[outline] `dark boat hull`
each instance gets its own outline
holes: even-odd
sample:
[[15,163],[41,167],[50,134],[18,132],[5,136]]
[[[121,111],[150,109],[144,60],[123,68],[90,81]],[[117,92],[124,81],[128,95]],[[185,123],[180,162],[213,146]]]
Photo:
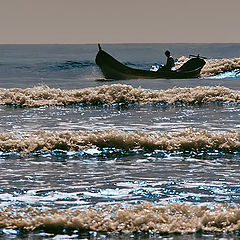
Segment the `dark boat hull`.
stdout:
[[122,80],[129,79],[146,79],[169,78],[175,79],[182,78],[195,78],[199,77],[201,70],[205,64],[205,62],[202,58],[196,57],[191,59],[184,64],[178,69],[174,71],[168,71],[160,70],[155,72],[151,71],[133,68],[127,66],[123,64],[101,49],[99,44],[99,50],[96,57],[95,62],[100,68],[105,78],[108,79]]

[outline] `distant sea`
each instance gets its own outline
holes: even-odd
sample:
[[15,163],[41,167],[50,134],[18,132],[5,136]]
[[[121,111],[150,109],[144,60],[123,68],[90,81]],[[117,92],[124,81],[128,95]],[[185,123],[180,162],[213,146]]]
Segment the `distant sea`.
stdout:
[[182,239],[238,239],[240,232],[240,89],[240,44],[185,44],[102,44],[103,49],[128,66],[143,69],[150,69],[152,65],[165,64],[164,50],[170,50],[173,57],[180,62],[188,59],[190,54],[198,54],[208,58],[199,79],[169,79],[104,81],[104,77],[94,61],[98,50],[97,45],[0,45],[0,239]]

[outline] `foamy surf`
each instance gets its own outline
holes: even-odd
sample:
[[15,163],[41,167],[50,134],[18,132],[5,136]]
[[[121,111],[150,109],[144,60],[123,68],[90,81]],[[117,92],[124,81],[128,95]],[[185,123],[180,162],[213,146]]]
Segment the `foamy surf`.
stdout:
[[90,207],[85,210],[55,210],[57,209],[44,210],[30,207],[20,210],[16,210],[10,207],[4,208],[0,210],[0,227],[6,228],[33,231],[31,230],[42,229],[52,232],[56,231],[71,230],[105,232],[138,232],[161,233],[194,233],[199,231],[218,232],[231,232],[240,230],[240,210],[239,206],[229,206],[225,204],[210,206],[203,206],[177,203],[160,206],[149,203],[144,204],[123,206],[118,204],[108,206]]
[[50,132],[42,131],[30,133],[0,133],[0,150],[3,152],[11,152],[30,153],[38,151],[47,151],[49,152],[57,149],[60,150],[73,151],[77,152],[96,147],[101,148],[111,148],[127,150],[145,150],[188,151],[214,150],[231,151],[240,151],[240,131],[222,132],[207,131],[199,129],[194,129],[190,128],[183,131],[174,133],[161,133],[157,132],[151,133],[143,131],[141,132],[129,132],[113,130],[95,131],[80,131]]
[[[240,58],[235,58],[229,59],[231,58],[223,58],[221,59],[208,59],[207,58],[206,63],[202,70],[201,69],[200,77],[207,77],[214,76],[227,72],[231,72],[235,70],[240,69]],[[177,63],[176,64],[176,68],[180,67],[180,66],[188,60],[190,59],[183,56],[179,58]]]
[[17,88],[11,89],[0,89],[0,105],[8,105],[30,107],[35,107],[55,105],[62,105],[77,104],[81,103],[89,105],[110,104],[116,104],[120,103],[129,104],[156,104],[158,103],[173,104],[177,103],[196,104],[214,102],[230,102],[235,104],[240,103],[240,92],[223,87],[218,86],[212,87],[201,86],[193,88],[176,88],[165,90],[152,91],[143,89],[141,87],[137,88],[128,85],[116,84],[111,85],[105,85],[98,87],[88,88],[77,90],[64,90],[52,88],[45,85],[38,86],[31,88],[21,89]]
[[240,58],[236,58],[232,59],[210,59],[206,61],[206,65],[204,67],[201,72],[201,77],[204,77],[217,75],[221,73],[234,71],[235,70],[240,68]]

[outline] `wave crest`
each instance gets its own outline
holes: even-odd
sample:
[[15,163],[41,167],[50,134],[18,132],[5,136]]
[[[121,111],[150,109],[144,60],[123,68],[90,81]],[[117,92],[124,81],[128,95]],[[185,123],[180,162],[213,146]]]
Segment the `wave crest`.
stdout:
[[68,151],[81,151],[89,148],[96,147],[103,148],[107,147],[127,150],[138,149],[148,150],[187,151],[216,150],[233,151],[235,150],[240,151],[240,131],[224,132],[212,132],[199,129],[194,129],[190,128],[183,131],[175,133],[165,133],[163,134],[159,133],[137,132],[128,132],[112,130],[108,130],[92,132],[84,131],[73,132],[69,131],[63,132],[38,132],[22,134],[6,133],[0,133],[0,150],[4,152],[10,151],[11,152],[17,152],[28,153],[35,152],[40,150],[45,151],[51,151],[55,149],[67,150]]
[[240,58],[236,58],[232,59],[210,59],[206,61],[206,65],[204,67],[201,72],[201,77],[213,76],[222,73],[226,72],[230,71],[229,72],[240,68]]
[[[213,76],[217,75],[221,73],[233,71],[237,69],[240,69],[240,58],[234,58],[232,59],[224,58],[222,59],[210,59],[206,60],[206,63],[202,70],[201,69],[200,77],[206,77]],[[176,63],[176,68],[178,68],[184,63],[190,59],[183,56],[179,58],[177,64]]]
[[101,104],[114,104],[118,103],[133,104],[155,104],[160,102],[168,104],[172,104],[180,102],[184,103],[193,104],[212,102],[217,102],[215,101],[238,103],[240,102],[240,95],[239,91],[233,90],[223,87],[211,87],[201,86],[193,88],[176,88],[165,90],[150,91],[140,88],[133,88],[132,86],[119,84],[115,84],[111,85],[105,85],[98,87],[88,88],[77,90],[64,90],[51,88],[45,85],[42,85],[31,88],[21,89],[17,88],[11,89],[0,89],[0,105],[13,105],[31,107],[36,107],[54,105],[65,105],[81,103],[92,105]]
[[159,206],[148,203],[126,207],[125,208],[118,204],[111,206],[103,206],[100,208],[89,208],[86,210],[58,210],[54,209],[48,210],[43,210],[30,207],[26,209],[17,211],[9,207],[0,211],[0,225],[5,228],[31,230],[40,229],[47,229],[48,231],[63,230],[82,230],[108,232],[138,232],[140,231],[162,233],[194,233],[200,230],[214,232],[225,232],[238,231],[240,228],[240,210],[238,206],[232,207],[226,205],[216,205],[215,207],[197,206],[186,204],[171,204],[164,206]]

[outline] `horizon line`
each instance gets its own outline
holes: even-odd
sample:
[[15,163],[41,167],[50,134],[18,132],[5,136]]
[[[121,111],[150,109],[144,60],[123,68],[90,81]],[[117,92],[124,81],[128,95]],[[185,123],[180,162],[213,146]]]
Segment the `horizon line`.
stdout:
[[44,43],[46,42],[42,43],[38,42],[34,43],[13,43],[1,43],[0,41],[0,45],[87,45],[104,44],[112,45],[115,44],[240,44],[240,42],[98,42],[92,43],[94,42],[88,43]]

